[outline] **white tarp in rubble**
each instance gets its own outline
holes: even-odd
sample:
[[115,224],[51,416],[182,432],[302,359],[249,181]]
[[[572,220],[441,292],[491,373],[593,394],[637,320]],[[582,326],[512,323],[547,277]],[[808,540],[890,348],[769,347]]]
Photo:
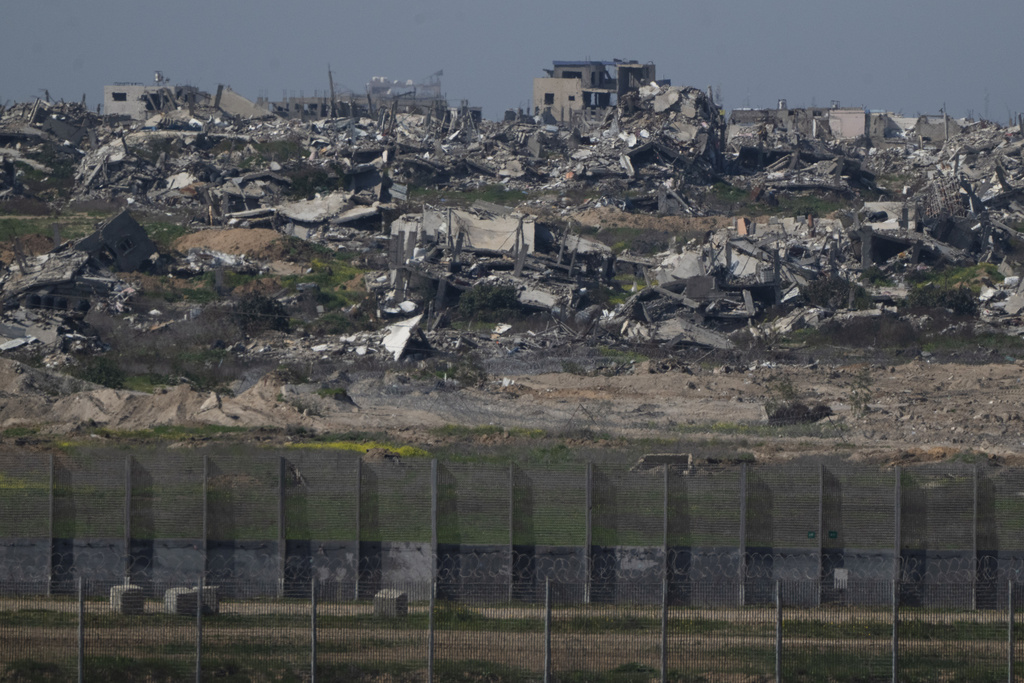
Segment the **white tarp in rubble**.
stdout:
[[534,252],[535,236],[535,225],[533,217],[515,215],[486,217],[477,215],[472,212],[452,209],[440,211],[426,210],[421,217],[406,215],[392,222],[391,227],[391,235],[415,233],[418,240],[427,239],[445,241],[450,233],[452,243],[456,243],[461,234],[463,247],[512,252],[516,249],[517,233],[522,219],[522,237],[528,253]]
[[[451,216],[451,224],[446,226],[450,231],[453,240],[457,240],[459,234],[463,235],[463,246],[499,251],[513,251],[516,246],[516,235],[519,228],[520,218],[513,215],[506,217],[487,218],[479,217],[469,212],[453,209],[450,214],[442,213],[442,217]],[[534,250],[535,238],[535,226],[533,217],[522,217],[523,238],[528,254]]]
[[414,317],[389,326],[388,333],[382,342],[382,344],[387,351],[392,354],[395,361],[399,360],[414,331],[422,318],[423,314]]

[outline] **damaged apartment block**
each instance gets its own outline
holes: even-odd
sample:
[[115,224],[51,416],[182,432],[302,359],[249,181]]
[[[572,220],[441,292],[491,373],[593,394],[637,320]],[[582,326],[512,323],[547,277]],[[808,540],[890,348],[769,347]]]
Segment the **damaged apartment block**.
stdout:
[[[635,61],[615,59],[611,61],[555,61],[552,69],[546,71],[549,77],[534,79],[533,91],[535,112],[549,123],[569,123],[583,117],[600,119],[624,97],[655,81],[656,66],[652,63],[643,64]],[[670,85],[670,81],[660,81],[658,85]]]

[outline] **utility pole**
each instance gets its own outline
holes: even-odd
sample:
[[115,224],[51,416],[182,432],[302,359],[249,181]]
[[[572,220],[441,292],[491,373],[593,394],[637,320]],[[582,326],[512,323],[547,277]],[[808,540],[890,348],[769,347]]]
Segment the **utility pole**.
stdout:
[[336,118],[337,115],[336,110],[335,97],[335,93],[333,81],[333,77],[330,66],[328,63],[328,70],[330,93],[330,114],[331,118]]

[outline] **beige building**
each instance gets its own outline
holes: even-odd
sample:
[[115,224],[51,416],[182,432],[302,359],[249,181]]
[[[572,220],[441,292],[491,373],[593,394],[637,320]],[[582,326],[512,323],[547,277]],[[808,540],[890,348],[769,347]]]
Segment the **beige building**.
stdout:
[[[569,123],[576,117],[587,115],[602,115],[606,109],[616,104],[618,99],[629,92],[633,92],[655,80],[656,71],[654,63],[642,64],[634,61],[614,60],[610,61],[555,61],[552,69],[546,71],[547,77],[534,79],[533,98],[535,113],[559,123]],[[659,84],[667,85],[668,81]]]

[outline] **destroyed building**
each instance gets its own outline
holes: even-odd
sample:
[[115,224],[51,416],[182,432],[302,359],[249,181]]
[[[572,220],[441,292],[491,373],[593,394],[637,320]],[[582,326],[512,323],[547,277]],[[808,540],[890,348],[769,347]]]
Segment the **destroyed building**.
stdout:
[[779,100],[779,106],[775,109],[748,109],[744,108],[732,110],[729,119],[728,139],[748,134],[763,135],[766,126],[785,134],[799,135],[805,138],[835,140],[855,140],[866,135],[868,130],[868,116],[863,108],[842,108],[837,101],[831,107],[789,108],[786,100]]
[[143,265],[157,250],[147,233],[126,209],[105,223],[91,235],[79,241],[75,246],[76,250],[87,253],[105,266],[120,271],[136,271],[141,269]]
[[[600,117],[621,98],[655,81],[656,68],[653,63],[642,64],[636,61],[615,59],[611,61],[554,61],[552,70],[545,69],[548,77],[533,79],[533,99],[535,112],[548,120],[560,123],[568,123],[584,115],[590,118]],[[658,85],[670,85],[670,81],[663,81]]]
[[[1024,222],[1022,127],[931,117],[907,117],[836,106],[732,112],[729,128],[710,91],[656,82],[653,64],[557,61],[539,86],[564,89],[565,119],[514,115],[501,122],[482,121],[472,106],[438,108],[439,77],[424,84],[379,80],[363,110],[356,96],[316,93],[317,104],[278,118],[222,85],[214,95],[149,85],[141,120],[96,116],[79,104],[38,101],[6,107],[0,119],[0,198],[43,203],[40,180],[60,158],[68,183],[63,202],[103,202],[184,217],[190,233],[255,231],[297,238],[348,256],[363,270],[361,303],[318,290],[309,266],[272,264],[251,255],[198,247],[166,258],[168,271],[180,279],[211,275],[218,297],[232,271],[256,279],[275,271],[297,280],[268,294],[312,331],[326,317],[347,333],[291,341],[286,353],[387,353],[392,358],[490,348],[541,350],[591,339],[610,346],[656,345],[669,354],[691,346],[730,352],[746,334],[760,339],[850,316],[890,316],[912,288],[906,277],[930,268],[986,262],[996,264],[1006,280],[987,284],[981,310],[989,323],[1011,326],[1024,305],[1019,283],[1018,229]],[[14,260],[0,284],[9,315],[7,341],[69,339],[75,315],[96,304],[127,312],[129,285],[110,274],[145,270],[155,248],[142,227],[122,213],[79,242]],[[518,311],[552,323],[532,335],[468,335],[451,324],[463,294],[487,285],[513,291]],[[730,215],[683,239],[666,231],[623,228],[599,217],[603,211],[653,227],[668,216],[687,220]],[[199,306],[183,303],[167,307],[168,320],[134,322],[140,331],[189,319]],[[815,297],[816,283],[836,282],[845,296]],[[462,191],[487,192],[488,202],[459,202]],[[892,282],[883,288],[863,281],[867,270]],[[41,329],[67,312],[50,334]]]

